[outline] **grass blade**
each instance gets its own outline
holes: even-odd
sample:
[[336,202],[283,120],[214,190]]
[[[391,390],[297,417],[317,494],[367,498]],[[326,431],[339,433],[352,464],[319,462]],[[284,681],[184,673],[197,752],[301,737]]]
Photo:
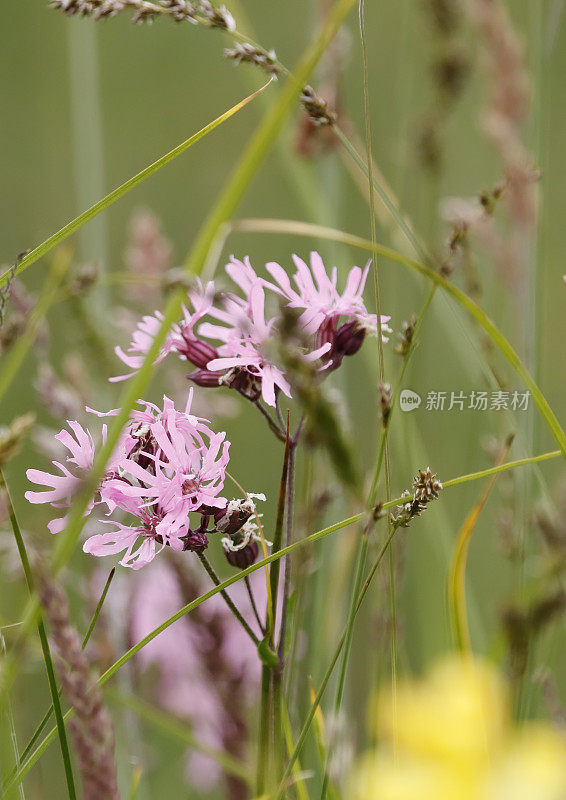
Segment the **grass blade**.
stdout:
[[[85,648],[91,636],[101,611],[112,581],[116,571],[114,566],[110,572],[96,608],[82,643],[82,648]],[[19,760],[21,765],[25,760],[49,721],[54,711],[53,705],[51,705],[46,712],[23,752]],[[60,698],[62,691],[60,687],[57,694]]]
[[[217,127],[226,121],[245,106],[269,85],[270,81],[257,91],[248,96],[186,140],[115,189],[43,242],[22,258],[17,267],[14,274],[18,275],[60,243],[78,230],[86,223],[106,209],[160,169],[168,164]],[[11,269],[0,275],[0,287],[4,286]]]
[[[455,545],[449,569],[448,587],[448,600],[452,630],[458,649],[466,653],[471,653],[471,640],[467,615],[466,604],[465,575],[468,550],[472,534],[481,513],[489,497],[499,473],[494,473],[477,501],[467,516],[459,532]],[[512,436],[507,441],[498,459],[497,465],[501,466],[504,462],[512,442]]]
[[[40,615],[37,621],[37,627],[44,659],[57,727],[57,734],[59,738],[67,785],[68,796],[70,800],[77,800],[70,754],[55,675],[49,644],[42,616]],[[34,592],[34,583],[27,553],[6,482],[3,473],[0,473],[0,479],[5,488],[9,518],[20,557],[28,589],[30,593]]]

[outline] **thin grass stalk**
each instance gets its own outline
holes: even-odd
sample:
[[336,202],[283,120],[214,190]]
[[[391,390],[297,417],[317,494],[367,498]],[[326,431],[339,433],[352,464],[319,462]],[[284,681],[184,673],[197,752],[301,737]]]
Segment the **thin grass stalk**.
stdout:
[[[460,651],[466,654],[472,654],[472,646],[466,604],[466,590],[465,586],[466,564],[470,541],[474,528],[495,484],[499,473],[494,473],[478,499],[467,516],[459,532],[454,549],[449,569],[448,584],[448,602],[453,634],[456,646]],[[497,466],[503,464],[512,442],[512,437],[510,437],[502,450],[498,459]]]
[[[370,204],[371,238],[373,248],[373,264],[374,284],[378,322],[378,339],[381,391],[384,391],[385,381],[383,347],[383,342],[381,328],[381,309],[377,262],[377,254],[375,248],[377,243],[375,201],[375,182],[373,172],[372,137],[370,106],[368,58],[367,49],[365,17],[365,0],[360,0],[359,9],[359,23],[362,53],[364,96],[364,110],[367,172]],[[388,558],[390,604],[391,612],[391,654],[392,688],[394,699],[396,695],[397,650],[396,631],[396,609],[394,559],[393,547],[389,546]],[[391,499],[391,471],[389,457],[389,447],[387,435],[384,436],[384,457],[385,487],[386,501]],[[388,418],[390,414],[390,409],[382,421],[382,428],[387,429]],[[345,652],[344,667],[346,669],[349,650],[351,645],[350,641]],[[392,524],[388,516],[388,536],[392,534]],[[371,495],[368,501],[371,507]],[[341,679],[345,682],[345,675]],[[354,623],[352,618],[352,629]]]
[[[8,722],[10,741],[13,753],[16,769],[21,760],[17,736],[15,721],[11,699],[8,695],[3,701],[5,712]],[[0,656],[5,656],[6,652],[6,645],[4,637],[0,629]],[[17,788],[17,793],[20,800],[25,800],[25,794],[23,784],[20,784]],[[0,726],[3,722],[0,708]]]
[[[75,787],[73,771],[65,726],[62,713],[52,657],[42,615],[40,614],[37,621],[37,628],[44,660],[45,666],[56,722],[56,726],[64,768],[69,800],[76,800],[77,795]],[[20,558],[28,590],[32,594],[35,590],[33,577],[25,545],[15,513],[9,490],[3,472],[0,470],[0,482],[5,491],[9,518]]]
[[[271,673],[269,682],[273,740],[272,766],[278,777],[280,769],[284,759],[284,748],[281,716],[282,710],[282,676],[283,664],[279,656],[275,656],[276,666],[265,664],[263,670],[267,667]],[[282,549],[283,533],[286,506],[291,444],[289,430],[289,416],[288,414],[282,473],[280,482],[276,521],[272,547],[272,553],[277,553]],[[277,613],[281,560],[277,559],[270,568],[270,577],[272,612],[270,625],[266,637],[268,650],[273,651]],[[264,688],[264,671],[262,671],[262,685],[260,719],[260,736],[265,727],[267,713],[263,706],[266,699]],[[261,767],[259,762],[262,756],[262,748],[261,743],[258,753],[258,793],[262,793],[266,786],[260,784],[260,777],[265,774]],[[269,781],[272,773],[267,772]]]
[[[286,502],[286,513],[285,536],[284,546],[287,546],[293,542],[293,526],[294,504],[295,482],[295,462],[297,443],[296,436],[289,444],[288,468]],[[285,661],[286,637],[289,593],[290,593],[291,564],[290,559],[285,559],[284,563],[285,567],[284,584],[282,608],[282,615],[278,648],[278,656],[280,664],[284,665]]]
[[272,679],[272,670],[267,664],[263,664],[261,675],[260,710],[258,737],[258,747],[256,771],[256,795],[263,795],[270,769],[272,758],[271,740],[272,736],[273,696],[271,683]]
[[[226,591],[222,589],[220,594],[230,611],[249,637],[256,648],[260,645],[260,641],[238,609]],[[219,587],[221,584],[221,580],[215,571],[204,553],[197,553],[198,557],[207,573],[215,586]]]
[[141,785],[141,781],[143,773],[141,766],[138,765],[133,768],[131,780],[130,787],[128,791],[127,800],[135,800],[138,796],[139,790]]
[[[88,222],[140,184],[160,169],[172,161],[213,130],[242,109],[252,100],[267,88],[269,82],[247,97],[163,156],[126,181],[32,250],[19,260],[15,273],[17,276]],[[5,284],[11,271],[11,267],[0,276],[0,288]]]
[[[210,598],[219,593],[220,589],[225,589],[259,569],[263,569],[274,561],[313,543],[337,531],[361,521],[368,512],[363,511],[332,525],[293,543],[275,554],[270,555],[222,582],[221,587],[215,587],[185,606],[148,634],[119,658],[116,662],[107,669],[99,679],[100,684],[106,683],[119,669],[162,632]],[[443,482],[444,489],[487,477],[500,472],[560,457],[562,453],[558,450],[534,456],[520,459],[498,466],[460,476]],[[56,736],[56,729],[52,729],[13,778],[8,781],[3,788],[7,792],[15,783],[19,784]],[[382,509],[387,510],[407,501],[412,497],[400,496],[382,505]],[[375,563],[364,584],[362,591],[365,597],[368,582],[375,572]],[[64,715],[65,721],[72,716],[72,709]],[[336,662],[340,655],[339,651],[336,657]]]
[[376,463],[369,493],[369,503],[370,507],[375,505],[376,500],[377,486],[382,466],[389,429],[394,411],[397,405],[400,392],[404,376],[410,359],[418,343],[418,336],[426,313],[432,301],[437,289],[437,285],[433,285],[430,289],[421,308],[414,328],[412,344],[407,352],[403,357],[401,367],[399,371],[395,385],[392,392],[391,405],[385,424],[381,427]]
[[[289,776],[298,757],[332,674],[347,639],[348,627],[342,633],[331,660],[324,675],[316,695],[300,733],[294,750],[290,755],[286,768],[277,791],[274,796],[275,800],[281,800]],[[354,608],[354,616],[357,614],[377,569],[390,545],[397,528],[393,527],[388,537],[380,550],[372,568],[358,594]]]
[[[397,224],[416,255],[427,264],[428,257],[425,249],[410,226],[406,221],[398,208],[383,186],[371,177],[371,186],[378,194],[389,212]],[[348,154],[365,175],[369,178],[369,170],[367,165],[363,160],[352,143],[341,129],[336,124],[333,128],[339,140]]]
[[[82,642],[82,649],[85,648],[91,636],[101,611],[115,573],[115,567],[113,567],[110,572],[85,635]],[[22,753],[18,764],[24,763],[29,753],[32,749],[53,714],[53,704],[48,709]],[[62,689],[59,687],[58,694],[61,698]]]
[[[309,800],[309,795],[306,782],[303,778],[301,765],[298,758],[293,767],[294,786],[297,796],[297,800]],[[282,722],[287,751],[292,753],[295,747],[294,743],[292,729],[287,704],[283,701],[282,708]]]

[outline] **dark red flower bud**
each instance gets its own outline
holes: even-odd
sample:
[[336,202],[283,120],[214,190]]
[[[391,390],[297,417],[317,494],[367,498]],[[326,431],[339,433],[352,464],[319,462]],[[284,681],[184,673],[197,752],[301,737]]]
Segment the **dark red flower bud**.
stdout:
[[366,335],[366,329],[356,320],[341,326],[336,332],[334,339],[333,348],[331,352],[332,357],[335,351],[339,356],[347,356],[354,355],[361,347]]
[[224,373],[219,371],[213,371],[205,369],[197,369],[186,377],[198,386],[209,388],[217,387],[221,385],[220,379],[223,377]]
[[[327,317],[322,324],[316,334],[316,348],[322,347],[325,344],[334,342],[335,336],[335,323],[336,321],[334,317]],[[327,354],[322,358],[326,359],[329,355]]]
[[193,338],[186,337],[183,346],[179,348],[179,353],[196,366],[204,369],[210,361],[218,357],[218,352],[213,346],[206,342],[193,337]]
[[182,537],[184,544],[183,550],[190,551],[198,553],[202,553],[208,546],[208,538],[204,532],[194,532],[190,531],[186,536]]
[[259,550],[258,545],[252,538],[244,547],[238,550],[225,550],[225,554],[228,561],[232,566],[240,569],[244,569],[252,565],[256,561]]
[[226,373],[224,383],[237,391],[245,397],[253,402],[257,401],[261,396],[261,380],[255,375],[251,373],[248,369],[236,367]]

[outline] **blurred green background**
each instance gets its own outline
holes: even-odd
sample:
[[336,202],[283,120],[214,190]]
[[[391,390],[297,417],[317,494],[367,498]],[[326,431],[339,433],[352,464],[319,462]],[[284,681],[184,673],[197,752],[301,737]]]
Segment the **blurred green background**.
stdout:
[[[5,0],[0,11],[0,187],[0,261],[8,265],[20,251],[33,247],[97,199],[213,119],[263,82],[261,75],[245,65],[237,68],[220,57],[230,38],[221,33],[159,20],[150,26],[133,26],[125,15],[102,23],[67,18],[47,8],[45,0]],[[431,64],[437,46],[423,5],[419,0],[380,1],[367,4],[373,155],[404,209],[433,252],[444,253],[447,230],[439,220],[439,202],[446,196],[472,197],[498,182],[500,167],[481,130],[480,116],[487,89],[474,27],[464,22],[460,42],[473,67],[470,79],[443,127],[444,161],[438,176],[430,176],[418,156],[417,140],[435,99]],[[533,111],[525,137],[542,172],[540,238],[530,268],[528,308],[500,278],[480,248],[475,254],[484,289],[480,303],[525,357],[559,419],[564,419],[564,284],[566,132],[566,33],[560,0],[516,0],[508,5],[525,44],[533,77]],[[174,249],[174,262],[180,264],[271,96],[269,88],[262,97],[84,228],[75,240],[77,262],[98,260],[106,273],[123,270],[129,223],[135,210],[148,207],[160,218]],[[528,595],[536,581],[541,539],[532,522],[533,503],[547,503],[564,468],[558,460],[512,478],[502,478],[481,518],[472,542],[468,576],[472,633],[477,649],[501,655],[500,612],[510,601]],[[398,618],[401,668],[420,668],[451,642],[445,599],[445,579],[453,540],[481,487],[476,482],[448,491],[399,544]],[[390,434],[393,496],[410,486],[413,473],[428,465],[444,479],[490,466],[484,440],[518,430],[512,458],[555,448],[536,414],[426,410],[424,404],[412,414],[396,413]],[[369,237],[369,211],[337,151],[330,149],[308,160],[296,151],[298,118],[295,114],[249,188],[236,216],[306,220]],[[475,328],[439,291],[426,318],[420,342],[403,383],[425,397],[430,390],[467,392],[487,388]],[[370,475],[378,436],[376,348],[369,342],[329,380],[343,393],[347,431],[362,472]],[[292,66],[316,29],[321,9],[314,2],[246,0],[231,8],[242,30],[254,30],[255,38]],[[310,669],[319,680],[343,616],[354,540],[353,531],[322,542],[316,554],[316,657]],[[245,487],[276,497],[281,454],[262,422],[242,405],[240,415],[221,421],[233,444],[231,470]],[[383,630],[384,586],[377,584],[357,626],[348,701],[360,732],[364,727],[364,703],[368,677],[387,662],[388,639]],[[328,242],[295,237],[237,233],[229,238],[223,254],[249,255],[258,271],[267,259],[289,266],[292,251],[305,256],[313,246],[344,272],[366,255]],[[103,385],[100,367],[92,357],[77,315],[63,303],[50,313],[50,359],[56,371],[67,353],[84,352],[94,406],[115,406],[121,387]],[[382,306],[396,330],[422,304],[428,287],[401,267],[383,260],[380,264]],[[359,34],[353,13],[340,36],[342,106],[360,134],[363,130],[363,91]],[[7,475],[24,529],[39,541],[47,540],[46,515],[25,504],[25,468],[46,462],[30,442],[10,464]],[[2,406],[2,425],[23,411],[34,410],[40,422],[55,425],[33,394],[37,362],[32,352]],[[110,307],[132,304],[123,289],[105,286],[91,296],[99,335],[108,348],[127,339],[114,325]],[[33,662],[19,682],[20,724],[26,738],[46,704],[47,691]],[[527,545],[526,565],[518,567],[503,556],[497,525],[498,508],[510,502]],[[328,488],[335,498],[316,525],[341,519],[351,511],[323,457],[314,463],[317,487]],[[557,669],[562,697],[566,688],[563,668],[564,622],[551,628],[541,644],[541,659]],[[57,797],[61,773],[54,746],[29,785],[53,787],[41,797]],[[182,766],[154,768],[147,798],[177,785]],[[16,618],[26,592],[12,581],[0,595],[2,619]],[[50,257],[25,272],[24,283],[31,291],[40,288]],[[70,584],[78,591],[92,564],[78,551]],[[392,382],[401,362],[390,344],[386,349],[386,375]],[[494,361],[512,389],[523,389],[496,354]],[[332,66],[327,58],[311,82],[321,85]],[[390,232],[378,225],[378,241],[391,245]],[[152,384],[151,400],[162,394],[157,371]],[[274,520],[274,502],[265,511],[267,531]],[[541,708],[535,688],[530,712]],[[369,281],[366,294],[371,305],[373,290]],[[112,369],[121,367],[111,354]]]

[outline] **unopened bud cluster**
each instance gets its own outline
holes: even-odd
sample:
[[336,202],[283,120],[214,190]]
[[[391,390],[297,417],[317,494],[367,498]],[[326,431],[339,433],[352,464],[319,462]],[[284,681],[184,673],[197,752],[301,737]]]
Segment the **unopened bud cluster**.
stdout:
[[408,490],[404,492],[402,496],[407,498],[407,502],[398,508],[398,512],[391,517],[393,524],[399,527],[407,527],[413,518],[421,515],[429,503],[438,498],[440,490],[443,488],[442,483],[438,480],[436,475],[431,472],[430,467],[425,470],[419,470],[418,474],[413,480],[413,495]]

